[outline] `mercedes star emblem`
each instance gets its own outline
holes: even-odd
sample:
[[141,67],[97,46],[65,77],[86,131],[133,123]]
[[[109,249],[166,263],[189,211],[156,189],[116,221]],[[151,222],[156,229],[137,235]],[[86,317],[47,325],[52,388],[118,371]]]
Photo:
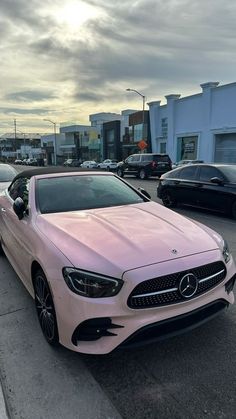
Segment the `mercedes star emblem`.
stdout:
[[179,290],[181,295],[185,298],[189,298],[193,296],[196,292],[198,287],[198,280],[194,274],[190,273],[188,273],[181,278],[179,285]]

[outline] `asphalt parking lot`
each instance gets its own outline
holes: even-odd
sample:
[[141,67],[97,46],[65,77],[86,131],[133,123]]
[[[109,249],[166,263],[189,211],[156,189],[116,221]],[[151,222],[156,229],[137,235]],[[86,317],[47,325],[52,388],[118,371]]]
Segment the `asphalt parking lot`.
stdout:
[[[106,356],[92,356],[76,354],[61,347],[56,350],[49,347],[42,337],[37,321],[33,302],[5,257],[0,257],[0,328],[1,332],[0,349],[0,373],[10,416],[14,419],[71,419],[110,418],[161,419],[235,418],[236,406],[235,388],[236,382],[236,305],[232,306],[228,311],[201,327],[178,337],[140,348],[118,351]],[[220,215],[186,208],[176,208],[179,213],[204,223],[222,234],[228,242],[234,257],[236,260],[236,221]],[[128,176],[126,180],[136,187],[144,187],[151,195],[153,200],[160,202],[156,195],[157,178],[143,181]]]

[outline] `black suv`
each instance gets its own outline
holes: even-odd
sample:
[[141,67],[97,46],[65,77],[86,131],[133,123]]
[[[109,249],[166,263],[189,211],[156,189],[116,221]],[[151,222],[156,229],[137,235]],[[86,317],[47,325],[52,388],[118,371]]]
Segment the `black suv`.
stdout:
[[172,163],[170,158],[167,154],[147,153],[141,154],[135,154],[131,155],[122,162],[118,163],[117,172],[118,176],[123,177],[125,174],[130,175],[134,175],[141,179],[145,179],[151,176],[160,176],[165,173],[172,169]]

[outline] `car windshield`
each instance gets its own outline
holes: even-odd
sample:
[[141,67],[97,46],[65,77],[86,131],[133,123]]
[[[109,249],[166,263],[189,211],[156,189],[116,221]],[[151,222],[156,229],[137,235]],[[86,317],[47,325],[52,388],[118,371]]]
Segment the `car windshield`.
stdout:
[[71,176],[60,176],[42,179],[38,179],[36,185],[36,198],[38,207],[41,213],[50,213],[91,209],[124,205],[146,202],[147,200],[141,196],[135,191],[121,180],[114,176],[94,175],[75,175]]
[[230,182],[235,183],[236,183],[236,165],[231,165],[233,166],[228,165],[230,166],[223,166],[221,169],[223,173],[227,178]]
[[12,181],[16,174],[15,170],[9,166],[1,165],[0,168],[0,182],[8,182]]

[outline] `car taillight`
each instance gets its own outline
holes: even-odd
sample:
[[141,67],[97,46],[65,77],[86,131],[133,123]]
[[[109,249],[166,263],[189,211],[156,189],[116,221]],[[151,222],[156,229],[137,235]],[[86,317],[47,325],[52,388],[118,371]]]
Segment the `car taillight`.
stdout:
[[152,161],[152,166],[153,168],[157,167],[157,162],[156,161]]

